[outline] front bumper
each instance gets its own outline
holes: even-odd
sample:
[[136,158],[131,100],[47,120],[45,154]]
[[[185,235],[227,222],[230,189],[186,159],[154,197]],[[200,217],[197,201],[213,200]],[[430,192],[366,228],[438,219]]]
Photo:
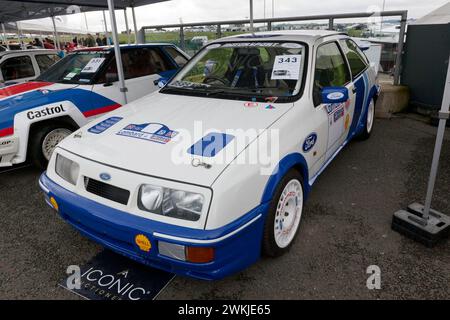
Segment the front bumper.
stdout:
[[[50,197],[55,198],[62,218],[86,236],[108,248],[127,257],[147,265],[173,273],[206,280],[220,279],[243,269],[258,260],[260,256],[263,227],[268,204],[262,204],[237,220],[224,227],[213,230],[203,230],[181,227],[155,221],[137,216],[112,208],[76,194],[60,186],[51,180],[44,172],[39,181],[41,188],[46,193],[46,201],[50,204]],[[158,251],[158,241],[169,242],[186,246],[213,247],[215,251],[215,256],[213,262],[197,264],[178,260],[161,255]],[[137,234],[144,234],[150,241],[152,246],[150,252],[145,252],[139,249],[134,240]]]
[[0,139],[0,167],[12,166],[13,164],[12,160],[15,157],[19,150],[19,138],[15,136],[9,136],[1,138]]

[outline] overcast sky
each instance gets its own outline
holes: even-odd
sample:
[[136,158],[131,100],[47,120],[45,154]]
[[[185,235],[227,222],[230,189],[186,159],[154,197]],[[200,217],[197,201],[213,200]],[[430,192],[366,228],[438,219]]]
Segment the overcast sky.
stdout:
[[[136,8],[136,13],[138,26],[179,23],[182,18],[183,23],[192,22],[199,22],[217,20],[228,20],[245,18],[249,16],[249,0],[173,0]],[[275,17],[282,17],[306,15],[373,11],[374,9],[383,7],[383,0],[274,0],[275,8],[274,13]],[[409,18],[419,18],[448,2],[448,0],[385,0],[385,10],[409,10]],[[101,12],[92,12],[86,14],[90,31],[103,31],[103,16]],[[272,0],[254,0],[255,18],[264,18],[264,2],[266,2],[266,17],[272,17]],[[85,17],[79,13],[63,18],[62,24],[79,29],[86,29]],[[119,30],[124,30],[125,26],[123,12],[116,12]],[[127,10],[131,29],[131,10]],[[109,15],[107,19],[109,26]]]

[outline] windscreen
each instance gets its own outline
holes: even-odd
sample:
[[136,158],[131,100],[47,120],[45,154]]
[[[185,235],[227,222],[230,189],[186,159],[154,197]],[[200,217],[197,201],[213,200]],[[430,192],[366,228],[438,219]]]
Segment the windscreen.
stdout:
[[182,94],[183,90],[187,92],[210,95],[215,94],[241,96],[246,99],[250,96],[255,98],[274,97],[284,98],[294,96],[299,92],[303,75],[303,69],[305,57],[305,47],[298,43],[282,42],[236,42],[234,43],[212,44],[206,47],[184,67],[182,71],[167,85],[165,90],[172,90]]
[[90,52],[86,51],[87,52],[79,52],[68,55],[55,64],[37,78],[37,80],[49,82],[61,83],[84,84],[89,84],[107,60],[109,53],[101,51],[94,51]]

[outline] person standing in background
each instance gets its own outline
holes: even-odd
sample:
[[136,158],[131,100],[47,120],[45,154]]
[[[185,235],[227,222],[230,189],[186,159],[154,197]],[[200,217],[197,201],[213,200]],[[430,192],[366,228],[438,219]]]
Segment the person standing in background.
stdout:
[[43,47],[46,49],[55,49],[55,47],[51,42],[49,38],[45,38],[44,40]]
[[94,37],[90,34],[88,34],[86,41],[86,46],[88,47],[92,47],[96,46],[96,43]]
[[95,39],[97,46],[102,46],[102,38],[101,40],[100,35],[101,34],[97,33],[97,38]]
[[34,41],[34,46],[38,47],[43,48],[43,45],[40,39],[39,38],[35,38]]

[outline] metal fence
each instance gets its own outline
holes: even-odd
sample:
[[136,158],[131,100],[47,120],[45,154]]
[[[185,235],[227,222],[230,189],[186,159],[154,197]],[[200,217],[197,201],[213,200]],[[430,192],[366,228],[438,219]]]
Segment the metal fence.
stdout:
[[[199,32],[194,32],[195,28],[202,28],[202,35],[208,35],[214,39],[220,38],[226,35],[235,34],[252,31],[243,26],[250,24],[250,19],[242,20],[220,21],[176,24],[143,26],[138,33],[138,42],[141,43],[158,41],[175,43],[184,50],[194,52],[200,49],[202,45],[202,36],[198,37]],[[254,19],[253,25],[263,25],[263,29],[270,31],[277,28],[275,23],[282,23],[326,20],[325,28],[329,30],[335,30],[337,25],[336,21],[344,19],[373,18],[374,17],[395,17],[400,18],[400,26],[398,43],[395,50],[394,84],[398,85],[401,71],[403,46],[405,37],[407,18],[407,10],[403,11],[364,12],[339,14],[321,15],[301,16],[278,18]],[[197,35],[199,42],[185,41],[190,34]],[[154,30],[154,32],[147,32],[147,30]],[[235,29],[232,26],[240,26]]]

